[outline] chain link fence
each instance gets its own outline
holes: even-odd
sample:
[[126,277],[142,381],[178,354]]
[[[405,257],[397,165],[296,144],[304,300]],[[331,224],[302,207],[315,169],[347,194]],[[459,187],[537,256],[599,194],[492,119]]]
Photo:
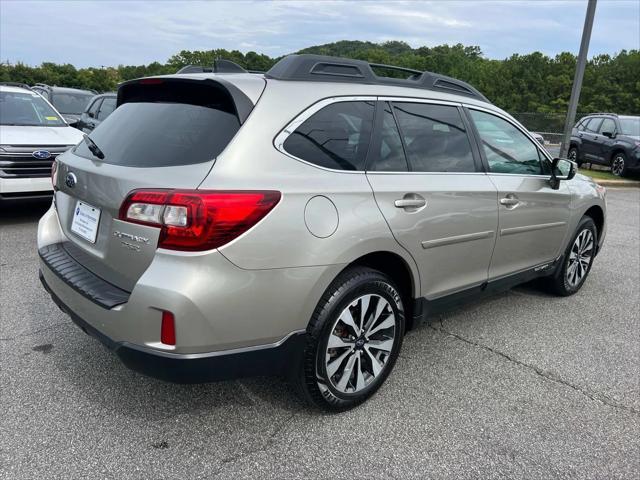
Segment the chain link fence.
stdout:
[[[563,132],[566,114],[560,113],[547,113],[525,112],[520,112],[511,114],[530,131],[542,135],[547,145],[558,145],[562,142]],[[576,116],[576,122],[587,114],[585,113],[578,113]]]

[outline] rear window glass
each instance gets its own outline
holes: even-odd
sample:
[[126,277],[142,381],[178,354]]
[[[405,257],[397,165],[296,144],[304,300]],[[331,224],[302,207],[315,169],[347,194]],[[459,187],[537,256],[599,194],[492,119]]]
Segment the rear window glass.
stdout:
[[[241,127],[232,102],[225,93],[218,89],[198,85],[162,86],[148,85],[149,89],[136,86],[131,93],[131,101],[116,108],[89,136],[105,155],[104,162],[119,165],[137,167],[158,167],[177,166],[211,161],[220,154]],[[76,147],[76,154],[89,158],[95,158],[84,141]]]
[[352,102],[338,102],[327,106],[317,112],[305,121],[285,140],[283,147],[286,152],[296,157],[319,166],[340,170],[364,170],[365,159],[371,134],[375,102],[359,101]]

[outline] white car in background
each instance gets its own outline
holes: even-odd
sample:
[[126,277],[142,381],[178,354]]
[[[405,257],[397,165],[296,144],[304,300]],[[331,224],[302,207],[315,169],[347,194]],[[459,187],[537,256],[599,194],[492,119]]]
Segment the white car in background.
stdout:
[[18,199],[48,197],[52,194],[51,172],[52,164],[57,156],[83,140],[83,133],[67,124],[61,115],[50,103],[37,93],[24,86],[0,83],[0,202],[7,200]]

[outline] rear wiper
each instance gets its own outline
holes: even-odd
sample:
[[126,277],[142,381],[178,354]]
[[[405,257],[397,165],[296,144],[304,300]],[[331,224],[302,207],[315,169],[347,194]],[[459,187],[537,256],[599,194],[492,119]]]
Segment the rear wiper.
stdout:
[[84,135],[84,140],[92,154],[96,157],[102,160],[105,156],[104,154],[93,140],[87,135]]

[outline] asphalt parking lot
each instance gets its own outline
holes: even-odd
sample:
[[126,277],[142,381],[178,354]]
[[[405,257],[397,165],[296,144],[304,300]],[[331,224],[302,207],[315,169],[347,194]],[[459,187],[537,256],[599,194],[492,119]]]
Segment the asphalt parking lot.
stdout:
[[345,414],[329,415],[305,408],[282,380],[261,378],[214,384],[185,386],[164,383],[130,372],[98,342],[81,332],[51,301],[38,283],[35,238],[37,220],[48,205],[38,204],[0,210],[0,479],[36,478],[350,478],[638,478],[640,466],[640,189],[609,189],[609,236],[584,288],[572,298],[555,298],[526,285],[436,318],[407,336],[401,357],[385,386],[366,404]]

